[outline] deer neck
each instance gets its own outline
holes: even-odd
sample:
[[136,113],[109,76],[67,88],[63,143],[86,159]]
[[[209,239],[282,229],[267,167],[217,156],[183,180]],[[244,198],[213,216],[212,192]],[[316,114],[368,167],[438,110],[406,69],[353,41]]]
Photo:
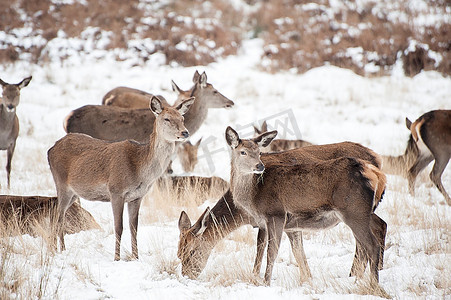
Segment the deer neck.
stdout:
[[15,110],[11,111],[8,111],[5,106],[0,104],[0,119],[1,125],[0,129],[2,130],[4,129],[8,129],[12,127],[14,123],[14,120],[16,116],[16,114]]
[[158,130],[153,130],[155,131],[151,134],[149,144],[143,148],[144,154],[147,158],[146,161],[147,163],[145,169],[154,174],[158,177],[166,170],[169,164],[171,155],[175,152],[175,142],[164,139],[158,132]]
[[230,182],[231,189],[234,201],[238,208],[243,209],[248,215],[253,217],[257,222],[259,217],[255,215],[255,211],[254,198],[257,192],[257,183],[258,175],[251,173],[240,173],[232,164]]
[[191,96],[195,96],[195,101],[186,114],[185,112],[184,119],[185,126],[190,134],[194,134],[200,127],[205,120],[207,116],[208,111],[207,102],[203,94],[203,90],[195,85],[191,90]]
[[250,224],[250,222],[246,222],[248,217],[248,216],[238,209],[234,203],[231,191],[229,189],[226,193],[217,203],[211,210],[211,218],[212,220],[207,227],[205,231],[204,236],[208,237],[209,243],[212,248],[221,240],[231,232],[242,226],[246,224]]

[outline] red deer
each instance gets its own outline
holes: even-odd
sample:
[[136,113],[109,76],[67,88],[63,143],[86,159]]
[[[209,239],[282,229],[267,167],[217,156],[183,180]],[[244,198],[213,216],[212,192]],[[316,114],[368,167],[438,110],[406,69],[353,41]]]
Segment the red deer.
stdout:
[[6,168],[8,189],[10,186],[11,163],[15,148],[17,138],[19,134],[19,121],[15,111],[20,101],[20,90],[28,85],[32,78],[31,76],[24,79],[19,83],[15,84],[9,84],[0,79],[0,83],[2,86],[2,96],[0,99],[0,150],[7,150],[7,163]]
[[[86,105],[71,112],[66,118],[64,126],[67,133],[84,133],[99,139],[111,141],[120,141],[128,139],[132,139],[141,143],[145,143],[149,141],[149,136],[152,131],[154,116],[148,109],[127,109],[118,107],[102,105]],[[195,97],[194,103],[190,109],[185,115],[185,126],[191,135],[197,131],[206,118],[209,108],[224,108],[231,107],[235,104],[216,90],[211,84],[207,83],[207,76],[204,71],[201,75],[196,71],[193,78],[194,85],[190,91],[186,92],[181,90],[173,83],[173,87],[179,94],[185,96],[188,92],[190,97]],[[173,105],[178,105],[178,101]]]
[[65,250],[63,231],[65,212],[78,197],[88,200],[99,201],[110,201],[112,205],[116,238],[114,260],[120,260],[120,245],[123,227],[123,211],[125,203],[128,203],[129,223],[131,234],[132,258],[138,258],[137,240],[138,214],[142,198],[147,192],[155,181],[163,174],[169,164],[170,156],[175,151],[175,143],[185,140],[190,135],[183,124],[183,116],[194,102],[192,97],[173,107],[164,107],[158,98],[152,96],[150,108],[155,115],[153,130],[149,144],[140,144],[134,141],[110,142],[96,139],[84,134],[69,134],[58,141],[48,152],[48,159],[51,171],[55,182],[58,199],[57,235],[60,240],[60,249]]
[[[230,191],[227,192],[211,210],[207,209],[192,227],[190,219],[183,211],[179,220],[180,238],[179,242],[178,255],[182,262],[182,274],[194,278],[203,270],[211,251],[219,240],[240,226],[248,224],[256,225],[252,218],[243,210],[235,205]],[[340,157],[349,156],[362,159],[377,167],[381,164],[379,156],[371,150],[357,143],[344,142],[335,144],[312,146],[282,152],[276,155],[283,156],[284,160],[294,165],[298,163],[297,155],[301,158],[309,157],[313,159],[328,160]],[[299,266],[302,282],[310,277],[310,270],[306,261],[302,245],[302,231],[285,230],[290,240],[293,253]],[[386,223],[373,213],[370,226],[381,246],[381,259],[379,267],[381,270],[383,253],[385,243]],[[256,259],[254,263],[254,273],[259,274],[266,241],[265,233],[263,229],[258,234]],[[356,246],[356,253],[351,270],[350,276],[361,276],[364,270],[360,261],[365,258],[357,241]],[[271,154],[265,154],[261,157],[264,162]]]
[[409,190],[412,195],[414,194],[415,182],[417,176],[430,162],[435,161],[430,176],[431,180],[443,195],[448,205],[451,205],[451,199],[442,184],[441,177],[451,157],[451,110],[435,110],[422,115],[413,123],[406,117],[406,126],[411,132],[406,149],[403,155],[397,156],[383,156],[383,164],[382,168],[385,172],[406,177],[409,183]]
[[196,165],[198,161],[198,149],[202,140],[202,138],[201,137],[194,145],[189,141],[182,143],[179,147],[177,151],[177,154],[183,169],[186,172],[193,172]]
[[[42,225],[45,219],[50,218],[57,210],[57,197],[37,196],[26,196],[4,195],[0,195],[0,224],[3,223],[4,232],[8,234],[28,234],[35,235],[41,232],[34,229],[38,223]],[[67,211],[67,220],[66,233],[70,234],[85,230],[96,229],[100,229],[100,227],[91,214],[80,206],[79,202],[75,202]],[[8,225],[14,227],[9,230]]]
[[[274,152],[278,152],[293,149],[299,148],[307,146],[314,145],[308,141],[302,140],[278,139],[274,139],[268,146],[261,149],[263,153]],[[262,123],[261,129],[259,129],[255,126],[254,125],[254,130],[257,135],[261,134],[268,131],[268,128],[266,120]]]
[[263,163],[260,157],[260,147],[266,147],[277,136],[277,131],[268,132],[248,140],[240,139],[236,131],[229,126],[226,130],[226,141],[232,150],[231,159],[231,190],[235,204],[253,217],[259,229],[267,232],[267,264],[264,279],[265,283],[269,285],[283,230],[321,229],[331,227],[342,221],[350,227],[356,239],[356,244],[363,248],[359,253],[365,257],[364,261],[369,260],[372,285],[379,281],[379,265],[382,247],[371,228],[375,218],[374,211],[380,201],[385,189],[385,175],[377,168],[366,161],[350,157],[345,157],[324,161],[298,155],[295,164],[278,153],[262,155]]

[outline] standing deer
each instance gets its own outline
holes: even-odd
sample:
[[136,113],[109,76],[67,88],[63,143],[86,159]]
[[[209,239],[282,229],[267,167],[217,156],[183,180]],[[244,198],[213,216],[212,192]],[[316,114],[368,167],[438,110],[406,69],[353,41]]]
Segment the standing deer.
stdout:
[[20,99],[20,90],[28,85],[32,78],[31,76],[24,79],[19,83],[15,84],[9,84],[0,79],[0,83],[2,86],[2,96],[0,99],[0,150],[7,150],[7,163],[6,167],[8,188],[10,188],[10,183],[11,163],[15,148],[17,138],[19,134],[19,121],[16,112],[16,107],[18,106]]
[[194,145],[189,141],[185,142],[181,144],[177,151],[177,154],[183,169],[186,172],[193,172],[194,169],[198,161],[198,149],[202,140],[202,138],[200,138]]
[[379,277],[378,271],[382,247],[371,228],[372,221],[375,209],[380,201],[385,189],[385,175],[377,168],[365,161],[347,156],[327,161],[297,156],[295,164],[278,153],[271,154],[264,159],[265,165],[260,159],[260,147],[266,147],[277,136],[277,131],[268,132],[248,140],[242,140],[232,128],[228,127],[225,134],[227,142],[231,149],[231,190],[235,203],[253,217],[259,229],[267,232],[267,263],[264,280],[269,285],[275,260],[277,256],[283,230],[321,229],[331,227],[342,221],[351,228],[358,244],[362,247],[361,255],[369,260],[372,284],[377,284]]
[[[128,109],[111,106],[101,105],[86,105],[71,112],[66,118],[64,126],[67,133],[84,133],[96,138],[111,141],[119,141],[130,139],[143,143],[148,142],[155,117],[148,109]],[[189,93],[189,97],[195,97],[194,103],[185,115],[185,125],[190,134],[194,134],[200,127],[206,118],[209,108],[226,108],[231,107],[235,104],[216,90],[211,84],[207,83],[207,76],[204,71],[201,75],[196,71],[193,78],[194,85],[190,91],[181,91],[176,84],[172,81],[173,89],[179,93],[179,97],[184,97]],[[180,104],[178,100],[174,105]]]
[[[262,152],[264,153],[273,152],[278,152],[307,146],[314,145],[308,141],[302,140],[278,139],[275,139],[266,147],[262,148]],[[266,120],[262,123],[261,129],[259,129],[255,126],[254,125],[254,130],[257,135],[261,134],[268,131],[268,128]]]
[[451,205],[451,199],[442,184],[441,177],[451,157],[451,110],[436,110],[425,113],[421,116],[413,123],[406,117],[406,126],[411,132],[406,149],[404,154],[399,156],[383,156],[383,170],[388,173],[392,174],[401,175],[407,178],[409,183],[409,190],[412,195],[414,194],[415,182],[417,176],[430,162],[435,161],[430,176],[431,180],[443,195],[448,205]]
[[[235,205],[230,189],[217,203],[211,210],[207,208],[195,224],[191,226],[191,222],[187,214],[183,211],[180,216],[179,221],[180,238],[178,249],[178,255],[182,263],[182,274],[193,278],[197,277],[205,266],[211,251],[220,240],[234,230],[241,226],[250,224],[256,227],[256,223],[246,212]],[[328,160],[346,156],[358,158],[366,161],[376,167],[380,167],[381,162],[379,156],[370,149],[356,143],[347,142],[333,144],[313,146],[281,152],[276,156],[283,157],[283,161],[288,161],[292,164],[298,164],[298,156],[302,159],[309,157],[313,159]],[[311,275],[305,256],[302,239],[302,232],[290,230],[286,224],[285,229],[292,247],[292,251],[300,269],[301,281],[307,280]],[[386,223],[376,215],[372,214],[370,228],[376,236],[381,246],[381,258],[378,269],[382,269],[382,262],[386,231]],[[253,270],[254,274],[259,274],[265,246],[267,241],[265,231],[260,229],[257,238],[257,253]],[[356,253],[351,270],[350,276],[360,276],[364,272],[365,260],[360,244],[356,242]],[[262,157],[263,162],[272,155],[265,153]]]
[[174,107],[164,107],[158,97],[151,97],[150,109],[156,116],[149,144],[140,144],[130,140],[114,143],[93,138],[83,134],[69,134],[58,141],[48,152],[48,159],[51,171],[56,185],[58,200],[57,236],[60,240],[61,251],[65,249],[63,230],[65,212],[78,197],[95,201],[110,201],[112,205],[116,238],[114,260],[120,260],[120,245],[123,227],[123,211],[125,203],[128,203],[129,223],[131,234],[132,258],[138,258],[137,240],[138,214],[142,198],[157,179],[161,176],[168,166],[170,155],[175,151],[175,143],[187,139],[189,134],[183,123],[183,116],[194,102],[194,98],[189,98]]

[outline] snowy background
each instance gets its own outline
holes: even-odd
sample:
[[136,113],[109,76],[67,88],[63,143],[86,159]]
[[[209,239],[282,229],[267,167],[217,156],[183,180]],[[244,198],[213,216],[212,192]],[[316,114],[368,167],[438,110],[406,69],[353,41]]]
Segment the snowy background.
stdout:
[[[177,97],[171,90],[170,80],[174,80],[181,89],[190,89],[194,71],[206,72],[209,82],[223,94],[235,102],[235,107],[227,110],[210,110],[207,120],[191,140],[196,141],[203,136],[205,150],[217,151],[211,156],[215,165],[208,164],[204,151],[195,170],[196,175],[209,176],[216,175],[228,180],[230,169],[224,134],[226,126],[240,128],[243,135],[252,133],[251,125],[268,118],[269,125],[286,124],[299,128],[303,139],[319,144],[347,141],[359,142],[380,154],[401,155],[404,151],[409,135],[404,122],[406,116],[413,121],[425,112],[435,109],[451,109],[451,78],[434,71],[424,71],[413,77],[405,77],[400,59],[394,66],[390,76],[368,78],[360,76],[347,69],[325,65],[298,75],[295,71],[262,72],[261,59],[265,46],[261,39],[245,39],[236,54],[207,65],[183,67],[176,64],[166,65],[162,53],[153,54],[144,64],[128,59],[119,62],[110,52],[93,49],[89,55],[79,55],[72,44],[80,41],[62,38],[53,40],[54,45],[47,45],[50,54],[73,49],[65,61],[55,59],[41,66],[21,60],[11,65],[0,65],[0,78],[9,83],[17,83],[27,76],[33,75],[31,83],[23,89],[17,112],[20,122],[20,132],[12,165],[11,190],[6,188],[6,151],[0,152],[0,194],[55,196],[56,192],[47,161],[46,151],[64,134],[63,120],[71,110],[86,104],[100,104],[103,95],[113,88],[122,85],[164,95],[170,103]],[[91,212],[103,230],[94,230],[66,236],[66,252],[49,255],[44,239],[27,235],[6,239],[13,249],[9,252],[0,249],[4,278],[0,278],[3,293],[13,299],[35,298],[52,299],[236,299],[351,299],[368,296],[361,284],[348,276],[356,244],[351,232],[343,223],[328,231],[306,234],[304,246],[313,277],[310,282],[299,284],[299,274],[287,240],[284,236],[270,287],[263,286],[251,278],[255,246],[256,231],[249,226],[242,227],[216,246],[205,269],[196,281],[181,276],[181,267],[176,255],[179,231],[177,225],[178,217],[184,206],[176,207],[177,215],[150,210],[153,198],[150,192],[141,208],[138,237],[139,261],[129,261],[130,237],[126,218],[122,240],[122,260],[114,263],[114,233],[111,204],[82,200],[82,206]],[[380,284],[390,296],[399,299],[419,298],[438,299],[450,298],[451,291],[451,209],[427,177],[430,166],[418,177],[415,197],[409,196],[406,179],[388,174],[387,192],[376,213],[388,223],[384,270],[380,271]],[[193,222],[207,206],[212,207],[218,199],[211,199],[188,214]],[[451,193],[451,168],[449,164],[442,177],[445,188]],[[176,174],[181,174],[181,168],[176,160],[174,168]]]

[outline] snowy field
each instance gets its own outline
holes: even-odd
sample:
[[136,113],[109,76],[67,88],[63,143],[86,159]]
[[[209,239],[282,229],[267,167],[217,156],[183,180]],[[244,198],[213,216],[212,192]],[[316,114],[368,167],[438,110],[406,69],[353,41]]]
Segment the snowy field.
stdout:
[[[245,43],[240,54],[210,65],[186,68],[161,65],[157,60],[149,60],[146,67],[133,67],[127,62],[73,58],[63,63],[53,63],[43,67],[19,63],[12,67],[0,66],[0,78],[13,84],[30,75],[34,78],[21,94],[21,102],[17,110],[21,128],[13,161],[10,191],[6,187],[6,151],[0,152],[0,193],[20,195],[57,195],[47,161],[46,151],[65,134],[62,124],[65,117],[71,110],[86,104],[100,104],[104,94],[114,87],[122,85],[164,95],[171,102],[177,97],[171,90],[171,78],[183,89],[190,89],[194,70],[205,71],[211,84],[236,104],[231,110],[210,110],[207,120],[192,138],[196,142],[202,136],[204,142],[195,174],[206,176],[216,175],[228,180],[230,171],[229,158],[224,137],[225,128],[230,125],[244,135],[253,133],[251,125],[266,119],[287,138],[299,137],[317,144],[350,141],[359,142],[381,154],[398,155],[403,154],[409,133],[404,124],[405,116],[413,121],[425,112],[435,109],[451,109],[451,79],[434,72],[423,72],[413,78],[403,77],[401,65],[390,77],[368,78],[361,77],[348,70],[330,66],[313,69],[302,75],[287,73],[267,74],[257,69],[255,65],[261,54],[262,41],[254,40]],[[356,245],[350,229],[342,224],[328,231],[306,234],[304,246],[313,277],[311,281],[299,285],[299,274],[287,240],[284,236],[270,287],[262,286],[260,281],[251,278],[255,244],[256,231],[249,226],[243,227],[215,247],[206,267],[197,280],[191,280],[181,275],[181,267],[177,257],[178,215],[185,207],[179,207],[177,215],[165,215],[158,211],[149,211],[149,205],[141,205],[138,239],[139,261],[129,261],[130,235],[127,219],[122,240],[122,260],[114,263],[114,233],[111,204],[82,200],[82,206],[92,213],[103,229],[66,236],[66,251],[48,255],[44,240],[26,235],[9,239],[13,247],[4,281],[13,282],[19,278],[32,288],[41,285],[41,298],[46,299],[298,299],[350,299],[368,297],[362,284],[348,276]],[[417,180],[415,197],[409,196],[406,179],[389,175],[387,191],[376,213],[388,223],[384,269],[380,273],[380,284],[390,296],[399,299],[423,298],[442,299],[451,297],[451,210],[440,193],[429,181],[428,172],[424,171]],[[445,188],[451,193],[451,168],[449,164],[442,177]],[[190,213],[191,220],[196,220],[207,205],[214,206],[215,198]],[[181,175],[181,166],[175,161],[174,172]],[[11,291],[11,298],[21,298],[21,293]],[[151,194],[145,201],[153,201]]]

